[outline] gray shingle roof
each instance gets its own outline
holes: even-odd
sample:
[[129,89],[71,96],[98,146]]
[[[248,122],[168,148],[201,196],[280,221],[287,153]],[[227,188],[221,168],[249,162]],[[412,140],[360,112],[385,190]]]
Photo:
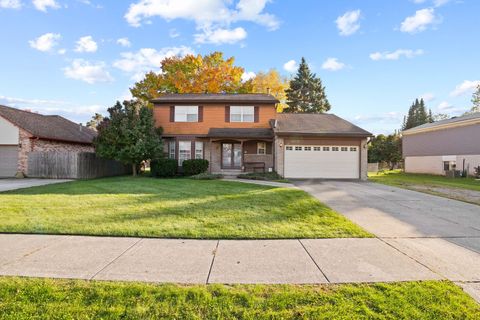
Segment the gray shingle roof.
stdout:
[[279,102],[276,98],[271,95],[267,94],[207,94],[165,94],[150,101],[153,103],[231,103],[242,103],[275,104]]
[[277,123],[275,129],[275,133],[281,135],[303,135],[326,136],[352,136],[365,137],[372,136],[371,133],[337,116],[333,114],[296,114],[282,113],[277,115]]
[[36,137],[45,139],[69,142],[91,144],[96,134],[96,132],[86,127],[82,127],[78,124],[57,115],[43,115],[0,105],[0,116],[6,119],[18,127],[23,129],[30,133]]
[[243,138],[252,139],[256,138],[261,139],[269,139],[274,137],[272,129],[266,128],[210,128],[207,136],[211,138]]
[[469,120],[480,119],[480,112],[476,113],[475,113],[463,116],[450,118],[450,119],[443,120],[431,123],[424,124],[404,131],[402,131],[407,133],[409,132],[413,132],[420,129],[431,128],[438,126],[443,125],[460,122]]

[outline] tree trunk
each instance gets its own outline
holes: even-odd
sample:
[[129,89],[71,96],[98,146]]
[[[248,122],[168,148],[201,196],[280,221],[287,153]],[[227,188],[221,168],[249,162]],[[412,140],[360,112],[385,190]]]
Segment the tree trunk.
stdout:
[[137,168],[136,164],[132,164],[132,174],[134,177],[137,176]]

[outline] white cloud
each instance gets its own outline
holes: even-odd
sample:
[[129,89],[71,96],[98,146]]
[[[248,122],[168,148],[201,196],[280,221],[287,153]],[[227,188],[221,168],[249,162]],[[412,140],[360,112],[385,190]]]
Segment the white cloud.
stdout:
[[162,60],[168,57],[177,56],[184,56],[190,54],[194,54],[194,52],[191,48],[184,46],[179,47],[168,47],[158,50],[151,48],[143,48],[136,52],[127,52],[121,53],[121,59],[114,61],[113,66],[127,73],[131,74],[133,80],[141,80],[145,74],[150,71],[159,72]]
[[22,5],[21,1],[19,0],[0,0],[0,8],[9,9],[20,9]]
[[222,44],[226,43],[229,44],[233,44],[240,41],[245,39],[247,37],[247,33],[242,27],[238,27],[234,29],[221,29],[221,28],[213,30],[208,29],[208,28],[203,31],[203,33],[195,34],[195,43],[199,43],[203,44],[207,43],[214,44]]
[[[265,6],[272,0],[239,0],[234,7],[234,2],[229,0],[184,0],[180,1],[170,0],[139,0],[135,3],[132,3],[124,16],[128,23],[135,27],[139,27],[143,23],[148,23],[150,18],[157,16],[162,18],[168,21],[176,19],[182,19],[194,21],[196,25],[196,29],[202,32],[194,36],[197,43],[234,43],[244,39],[247,34],[245,30],[239,27],[232,29],[230,25],[237,22],[246,21],[253,22],[264,26],[270,30],[276,30],[279,26],[279,21],[274,15],[264,12]],[[170,37],[174,37],[177,33],[173,32]]]
[[125,38],[121,38],[117,39],[116,43],[124,47],[130,47],[131,45],[131,43],[127,37],[123,37]]
[[348,11],[343,15],[338,17],[335,22],[340,32],[340,35],[345,36],[353,35],[355,33],[359,30],[360,26],[359,20],[361,16],[361,11],[359,10],[356,10],[352,11]]
[[50,33],[46,33],[33,40],[30,40],[29,43],[30,47],[40,51],[45,52],[51,51],[54,47],[58,45],[58,41],[61,39],[61,35],[59,34]]
[[465,80],[460,84],[456,86],[454,90],[449,94],[452,96],[459,96],[469,92],[473,92],[473,91],[476,87],[480,85],[480,80],[473,81],[467,80]]
[[98,48],[98,44],[94,41],[92,36],[84,36],[79,39],[76,43],[77,44],[75,50],[77,52],[96,52]]
[[444,5],[450,2],[452,0],[434,0],[433,2],[435,7],[439,7]]
[[60,49],[57,51],[58,54],[63,55],[68,51],[64,48]]
[[245,82],[256,77],[256,74],[254,72],[250,71],[248,72],[244,72],[241,77],[242,82]]
[[420,49],[416,50],[406,49],[398,49],[398,50],[391,52],[386,51],[384,52],[376,52],[372,53],[369,55],[371,59],[375,61],[382,60],[397,60],[401,58],[402,57],[408,58],[412,58],[416,56],[423,55],[424,51]]
[[453,108],[453,107],[450,103],[446,101],[442,101],[437,107],[438,110],[441,111],[447,111]]
[[56,9],[61,8],[55,0],[33,0],[32,2],[36,9],[41,11],[46,12],[48,8]]
[[401,24],[400,30],[403,32],[412,33],[422,32],[428,28],[428,26],[439,22],[439,18],[435,17],[435,12],[433,8],[427,8],[425,9],[417,10],[415,15],[407,17]]
[[435,95],[432,93],[428,92],[423,94],[419,97],[422,99],[426,102],[429,102],[435,100]]
[[92,84],[99,82],[109,82],[114,80],[110,73],[106,69],[106,64],[103,62],[91,62],[81,59],[75,59],[70,66],[63,69],[66,77],[71,79],[80,80]]
[[292,73],[296,71],[297,71],[298,67],[297,62],[294,60],[290,60],[283,65],[284,70],[288,71],[288,72]]
[[358,115],[353,118],[352,121],[357,124],[374,123],[401,123],[401,122],[403,118],[403,114],[399,112],[397,112],[391,111],[393,112],[389,112],[378,114],[362,115]]
[[322,69],[333,71],[337,71],[345,68],[346,66],[347,65],[337,60],[339,59],[336,58],[328,58],[322,65]]
[[180,19],[194,20],[198,26],[202,27],[217,23],[226,25],[230,23],[241,21],[249,21],[264,25],[271,29],[278,29],[279,23],[275,16],[267,13],[262,13],[266,5],[271,0],[239,0],[235,8],[228,7],[233,1],[217,0],[185,0],[181,1],[167,0],[140,0],[135,3],[131,4],[125,16],[128,23],[136,27],[140,26],[143,20],[156,16],[160,17],[167,20]]

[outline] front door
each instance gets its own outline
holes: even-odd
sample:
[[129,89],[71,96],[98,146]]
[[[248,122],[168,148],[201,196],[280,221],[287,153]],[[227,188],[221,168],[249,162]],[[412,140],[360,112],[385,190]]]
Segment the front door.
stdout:
[[242,158],[242,153],[241,144],[237,143],[222,143],[222,168],[231,169],[236,168],[234,169],[238,169],[241,168]]

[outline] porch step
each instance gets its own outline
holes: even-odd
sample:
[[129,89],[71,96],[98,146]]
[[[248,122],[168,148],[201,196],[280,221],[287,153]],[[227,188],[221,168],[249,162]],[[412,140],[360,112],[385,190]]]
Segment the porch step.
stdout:
[[218,172],[216,172],[214,173],[221,174],[225,177],[235,177],[244,172],[241,170],[221,170]]

